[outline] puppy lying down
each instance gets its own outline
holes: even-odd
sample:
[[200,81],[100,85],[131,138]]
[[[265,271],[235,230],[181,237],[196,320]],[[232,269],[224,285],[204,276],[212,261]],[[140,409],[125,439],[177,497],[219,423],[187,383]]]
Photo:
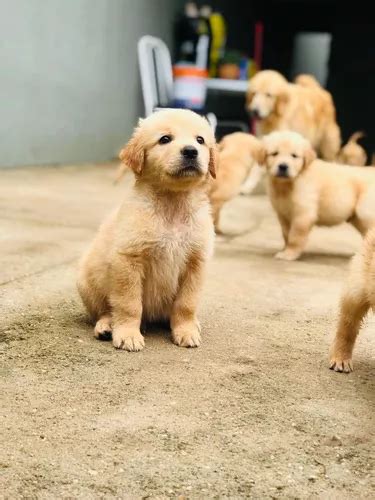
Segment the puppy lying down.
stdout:
[[352,354],[356,338],[363,320],[370,308],[375,309],[375,229],[371,229],[365,237],[361,251],[352,259],[351,269],[341,301],[339,321],[335,339],[330,352],[330,368],[336,371],[348,373],[353,370],[352,358]]
[[308,141],[295,132],[273,132],[263,139],[266,150],[266,166],[268,178],[270,200],[277,214],[280,223],[285,244],[284,250],[275,255],[278,259],[293,260],[300,258],[306,245],[309,234],[314,225],[332,226],[348,221],[364,235],[368,229],[375,225],[375,168],[367,167],[353,167],[331,163],[315,159],[315,153]]
[[96,337],[112,335],[114,347],[131,351],[138,351],[144,348],[144,339],[141,333],[141,322],[165,320],[170,322],[173,342],[179,346],[190,347],[199,346],[201,341],[200,328],[196,313],[206,262],[213,250],[214,231],[207,193],[208,176],[215,177],[215,137],[207,121],[191,111],[166,109],[159,111],[141,121],[129,142],[120,153],[121,161],[135,173],[135,183],[131,193],[122,204],[100,228],[88,251],[80,263],[78,289],[82,299],[95,325],[94,333]]

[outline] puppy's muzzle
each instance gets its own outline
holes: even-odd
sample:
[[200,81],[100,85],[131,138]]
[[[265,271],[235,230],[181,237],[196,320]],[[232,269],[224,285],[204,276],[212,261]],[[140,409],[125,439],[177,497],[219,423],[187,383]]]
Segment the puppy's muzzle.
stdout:
[[257,120],[261,119],[261,115],[258,109],[256,108],[254,109],[249,109],[250,116],[255,119]]
[[175,174],[179,177],[190,177],[200,175],[202,174],[202,172],[198,158],[198,152],[197,148],[191,145],[187,145],[181,149],[181,162],[179,167]]
[[278,177],[282,177],[286,178],[289,177],[289,167],[287,164],[283,163],[282,163],[278,165],[276,176],[277,175]]

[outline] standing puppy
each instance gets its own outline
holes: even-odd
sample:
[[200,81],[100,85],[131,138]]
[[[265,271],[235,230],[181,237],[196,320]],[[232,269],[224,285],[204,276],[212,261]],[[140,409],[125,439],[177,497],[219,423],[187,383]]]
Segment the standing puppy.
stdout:
[[370,308],[375,309],[375,229],[371,229],[364,240],[362,250],[353,259],[351,267],[351,271],[341,300],[340,315],[336,336],[330,352],[330,368],[336,371],[348,373],[353,370],[352,358],[352,354],[356,338],[363,320]]
[[219,143],[218,168],[216,179],[211,180],[209,195],[213,214],[215,230],[219,234],[219,220],[221,210],[224,204],[234,198],[241,191],[241,186],[253,168],[258,169],[262,169],[259,165],[264,162],[264,149],[261,141],[250,134],[241,132],[236,132],[231,134],[226,135]]
[[259,71],[250,81],[247,96],[247,108],[256,121],[257,136],[262,136],[277,130],[291,130],[299,133],[306,137],[322,158],[329,161],[335,160],[339,151],[341,142],[340,130],[336,121],[336,111],[331,94],[321,87],[317,81],[310,75],[301,75],[296,79],[297,83],[289,83],[278,71],[268,70]]
[[375,226],[375,168],[367,167],[354,167],[330,163],[315,159],[315,153],[308,141],[296,132],[275,132],[265,137],[263,141],[266,149],[266,163],[268,178],[270,200],[277,214],[282,230],[285,246],[284,250],[275,255],[278,259],[295,260],[301,256],[306,245],[309,234],[314,225],[331,226],[349,222],[364,235],[370,227]]
[[120,153],[121,161],[135,173],[135,186],[116,212],[103,224],[80,265],[78,287],[82,299],[95,325],[95,337],[108,336],[111,332],[114,347],[137,352],[144,348],[144,339],[140,331],[142,322],[162,320],[170,320],[173,342],[180,346],[189,347],[199,346],[201,341],[200,328],[196,315],[198,297],[202,284],[206,262],[212,252],[214,233],[207,192],[208,176],[215,177],[215,138],[207,120],[190,111],[168,109],[157,112],[140,122],[129,142]]

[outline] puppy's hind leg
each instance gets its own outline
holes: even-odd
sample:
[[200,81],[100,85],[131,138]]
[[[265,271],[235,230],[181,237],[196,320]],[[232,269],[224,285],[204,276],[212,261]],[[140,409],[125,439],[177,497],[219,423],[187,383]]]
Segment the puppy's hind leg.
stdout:
[[103,314],[97,321],[95,325],[94,332],[94,336],[100,340],[111,340],[112,338],[112,316],[109,314]]
[[94,282],[86,277],[81,275],[77,285],[78,290],[82,300],[89,314],[92,321],[95,322],[94,335],[97,338],[106,340],[111,338],[111,319],[110,308],[107,299],[98,286],[98,283]]

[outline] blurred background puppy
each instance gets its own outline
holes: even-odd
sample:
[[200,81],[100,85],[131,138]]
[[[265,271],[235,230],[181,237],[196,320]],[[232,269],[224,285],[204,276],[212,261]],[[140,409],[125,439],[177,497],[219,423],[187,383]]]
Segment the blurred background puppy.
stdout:
[[332,226],[349,221],[363,236],[375,223],[375,168],[367,167],[354,167],[326,162],[315,158],[315,153],[310,144],[305,138],[294,132],[287,131],[283,132],[274,132],[263,139],[266,150],[266,164],[269,182],[269,193],[271,202],[277,214],[281,226],[285,244],[284,250],[275,257],[286,260],[294,260],[299,258],[304,250],[310,232],[314,225]]
[[360,131],[355,133],[350,137],[348,141],[341,149],[337,158],[339,162],[347,165],[358,166],[365,166],[367,161],[367,156],[366,152],[362,146],[357,141],[366,135]]
[[260,164],[264,163],[264,148],[260,140],[250,134],[239,132],[235,132],[224,137],[219,144],[218,165],[216,179],[211,179],[209,194],[211,204],[216,234],[220,232],[219,225],[220,212],[224,204],[232,199],[240,192],[241,186],[253,168],[260,169]]
[[330,93],[323,89],[311,75],[301,75],[296,83],[290,83],[277,71],[265,70],[257,73],[251,80],[247,96],[247,108],[256,122],[256,136],[262,136],[276,130],[290,130],[298,132],[308,139],[320,157],[330,161],[335,160],[339,151],[341,142],[339,126],[336,121],[336,110]]

